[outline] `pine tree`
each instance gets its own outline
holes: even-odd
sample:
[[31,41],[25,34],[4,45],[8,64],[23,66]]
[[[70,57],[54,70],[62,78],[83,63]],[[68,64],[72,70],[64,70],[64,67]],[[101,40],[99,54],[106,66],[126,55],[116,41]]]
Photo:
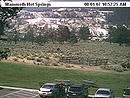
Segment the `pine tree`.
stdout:
[[80,27],[79,34],[79,36],[80,40],[84,40],[85,41],[89,39],[90,35],[89,28],[84,26],[82,27]]
[[4,35],[4,27],[9,25],[8,24],[9,19],[12,19],[15,15],[16,17],[17,13],[23,8],[14,8],[16,7],[10,8],[0,7],[0,35]]

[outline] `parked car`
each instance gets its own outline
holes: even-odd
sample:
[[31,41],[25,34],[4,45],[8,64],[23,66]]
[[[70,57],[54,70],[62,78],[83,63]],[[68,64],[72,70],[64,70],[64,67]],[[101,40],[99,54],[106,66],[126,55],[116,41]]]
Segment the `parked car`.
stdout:
[[68,91],[67,98],[87,98],[88,96],[88,88],[87,88],[82,84],[73,84],[75,85],[71,85]]
[[123,98],[130,98],[130,86],[126,88],[124,90]]
[[48,97],[57,98],[57,97],[59,94],[59,85],[55,83],[47,83],[42,86],[41,87],[39,90],[39,93],[40,97]]
[[99,88],[96,92],[95,94],[95,98],[115,98],[115,96],[112,90],[103,88]]

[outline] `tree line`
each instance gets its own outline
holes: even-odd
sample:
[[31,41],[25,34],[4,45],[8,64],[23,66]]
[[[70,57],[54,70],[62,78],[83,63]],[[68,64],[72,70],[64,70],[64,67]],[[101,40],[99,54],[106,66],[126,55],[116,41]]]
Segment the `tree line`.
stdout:
[[73,44],[78,42],[78,40],[84,40],[84,41],[88,40],[90,35],[89,28],[84,26],[81,26],[79,30],[77,31],[74,29],[70,30],[67,26],[61,25],[59,25],[57,29],[50,27],[52,28],[48,28],[48,25],[46,25],[43,27],[39,27],[36,25],[34,25],[28,24],[27,28],[24,29],[24,33],[21,34],[17,28],[13,28],[14,26],[12,25],[11,31],[8,35],[8,40],[11,41],[15,41],[16,44],[18,40],[19,41],[27,41],[32,42],[32,44],[35,42],[39,44],[39,45],[43,45],[44,43],[51,42],[56,43],[54,42],[59,42],[60,44],[64,44],[64,42],[67,42],[72,44],[73,46]]
[[[34,41],[42,45],[43,43],[50,42],[50,41],[54,43],[54,42],[58,42],[62,44],[65,42],[68,42],[73,44],[78,42],[78,40],[84,40],[84,41],[88,40],[91,35],[89,31],[89,28],[85,26],[81,26],[79,30],[78,31],[75,29],[73,27],[71,31],[67,26],[61,25],[59,25],[57,29],[55,29],[51,28],[47,30],[46,27],[40,28],[39,29],[36,25],[30,26],[32,25],[28,25],[28,26],[25,30],[25,34],[22,38],[19,32],[18,26],[14,26],[17,24],[11,26],[9,23],[11,19],[17,18],[17,13],[23,8],[4,8],[0,7],[0,36],[3,35],[5,35],[5,31],[4,33],[6,27],[11,28],[10,34],[8,31],[7,33],[9,42],[10,41],[15,41],[15,43],[20,40],[31,41],[33,43]],[[109,41],[111,43],[118,43],[120,45],[125,44],[129,45],[130,43],[130,29],[122,25],[122,26],[113,27],[109,27],[109,35],[106,41]],[[120,12],[123,12],[121,11],[117,11],[117,13]],[[124,10],[123,8],[122,10]],[[127,14],[129,13],[125,13]],[[121,15],[123,15],[122,13]],[[129,15],[125,15],[127,16]]]
[[12,8],[0,7],[0,35],[4,35],[4,31],[5,27],[8,27],[9,21],[9,20],[13,19],[22,8],[16,8],[14,7]]
[[123,25],[115,27],[110,26],[109,29],[109,38],[108,36],[107,41],[109,41],[111,43],[117,43],[121,46],[123,44],[130,45],[130,29],[125,26],[126,25]]

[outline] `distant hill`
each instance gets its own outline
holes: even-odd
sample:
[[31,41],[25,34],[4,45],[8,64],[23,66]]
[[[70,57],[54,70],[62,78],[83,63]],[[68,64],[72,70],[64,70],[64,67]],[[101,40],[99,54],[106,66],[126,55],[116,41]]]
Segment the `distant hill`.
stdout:
[[[107,8],[103,7],[105,8],[95,8],[93,9],[98,9],[104,11],[114,11],[114,14],[112,16],[108,16],[107,19],[107,20],[113,24],[120,24],[118,25],[123,24],[130,25],[130,8]],[[51,11],[54,7],[53,8],[49,7],[51,8],[44,8],[40,7],[42,8],[23,8],[29,11]]]
[[114,11],[114,15],[110,16],[107,17],[107,20],[113,24],[118,24],[119,25],[123,24],[130,25],[130,8],[112,8],[110,9]]

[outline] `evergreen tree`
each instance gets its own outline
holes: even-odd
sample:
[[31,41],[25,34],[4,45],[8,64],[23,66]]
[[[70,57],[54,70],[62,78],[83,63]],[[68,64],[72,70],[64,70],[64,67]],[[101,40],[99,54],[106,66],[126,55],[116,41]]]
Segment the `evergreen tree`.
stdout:
[[78,42],[77,37],[74,33],[71,33],[70,36],[70,41],[69,41],[73,46],[73,44]]
[[84,40],[85,41],[89,39],[90,35],[89,28],[84,26],[82,27],[80,27],[79,34],[79,36],[80,40]]
[[70,38],[69,42],[73,45],[73,44],[78,42],[78,39],[77,38],[75,29],[72,28],[72,30],[70,34]]
[[8,21],[13,18],[13,17],[17,15],[17,13],[23,8],[14,8],[16,7],[10,8],[0,7],[0,35],[4,35],[4,30],[5,26],[8,26]]
[[65,40],[66,42],[70,40],[70,32],[68,27],[66,26],[60,25],[57,31],[57,41],[61,43],[64,43]]
[[130,42],[130,30],[129,30],[124,26],[119,26],[116,28],[110,28],[110,31],[109,40],[110,38],[113,43],[117,43],[121,46],[123,44],[129,44]]
[[34,28],[33,27],[35,26],[28,25],[27,29],[27,33],[25,35],[25,40],[27,41],[31,41],[33,45],[34,39]]
[[46,33],[44,28],[41,28],[39,31],[37,28],[38,33],[37,31],[38,35],[36,38],[36,42],[40,45],[42,46],[44,42],[45,44],[48,40],[48,33],[47,31]]
[[51,29],[50,31],[49,29],[48,36],[48,40],[49,40],[54,43],[55,40],[56,42],[56,33],[54,32],[57,32],[53,29]]

